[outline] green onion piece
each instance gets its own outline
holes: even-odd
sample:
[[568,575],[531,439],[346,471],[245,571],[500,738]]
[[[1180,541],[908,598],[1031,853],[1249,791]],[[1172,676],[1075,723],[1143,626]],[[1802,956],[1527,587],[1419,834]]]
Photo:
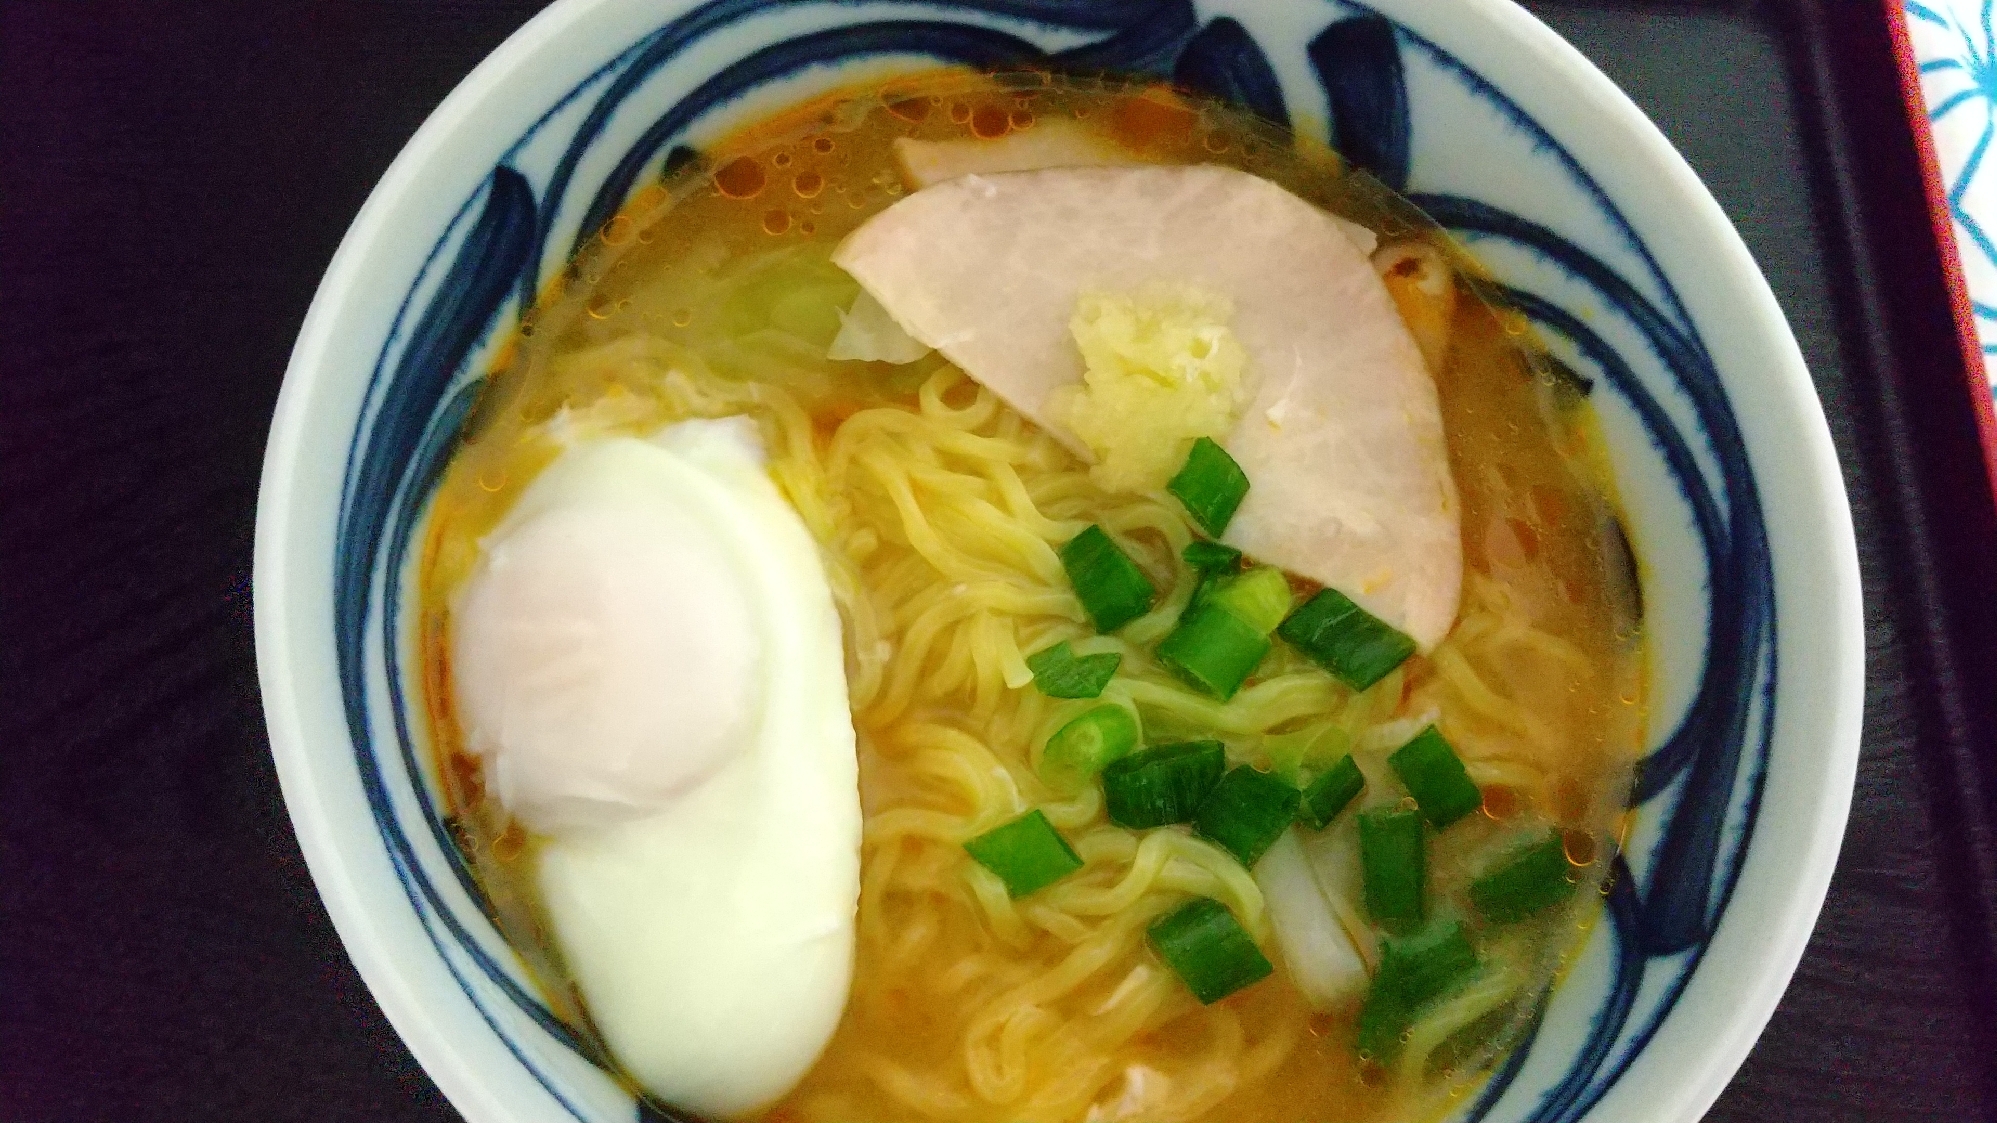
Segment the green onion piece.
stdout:
[[1325,588],[1288,616],[1277,629],[1277,634],[1353,688],[1361,691],[1373,685],[1407,659],[1416,650],[1413,640],[1374,617],[1336,590]]
[[1112,632],[1148,612],[1156,590],[1150,580],[1131,558],[1123,552],[1100,526],[1092,525],[1067,543],[1060,552],[1060,559],[1086,611],[1100,633]]
[[1358,1049],[1362,1054],[1384,1061],[1397,1051],[1401,1035],[1422,1006],[1461,987],[1476,971],[1480,962],[1460,923],[1440,920],[1412,936],[1382,941],[1380,963],[1359,1021]]
[[1195,831],[1233,854],[1244,866],[1252,868],[1295,818],[1299,800],[1298,789],[1278,777],[1243,765],[1228,772],[1201,803],[1194,818]]
[[1050,787],[1064,794],[1074,794],[1111,762],[1125,756],[1136,744],[1139,732],[1135,717],[1121,705],[1107,704],[1091,708],[1064,725],[1049,738],[1042,755],[1040,774]]
[[1213,573],[1201,573],[1193,591],[1179,617],[1179,623],[1183,623],[1190,619],[1201,608],[1207,603],[1213,593],[1226,579]]
[[1242,554],[1240,550],[1216,542],[1195,539],[1181,551],[1182,560],[1190,567],[1200,573],[1225,576],[1236,572],[1242,563]]
[[1147,932],[1148,941],[1202,1004],[1210,1004],[1270,975],[1274,968],[1224,904],[1209,898],[1199,898],[1152,923]]
[[1084,863],[1051,824],[1042,811],[1037,809],[964,843],[964,848],[977,862],[998,875],[1013,898],[1024,896],[1082,869]]
[[1186,682],[1224,701],[1232,698],[1272,646],[1266,635],[1228,610],[1216,604],[1207,604],[1190,613],[1154,650],[1158,661]]
[[1206,602],[1223,581],[1239,571],[1242,563],[1241,551],[1217,543],[1203,540],[1194,540],[1181,552],[1182,559],[1199,574],[1194,592],[1181,612],[1180,620],[1184,621]]
[[1359,834],[1366,906],[1373,920],[1391,931],[1407,931],[1421,924],[1424,913],[1425,859],[1423,824],[1419,812],[1382,808],[1360,813]]
[[1386,974],[1410,1006],[1418,1007],[1455,990],[1476,970],[1479,960],[1460,921],[1440,920],[1412,936],[1382,941],[1381,973]]
[[1229,454],[1210,438],[1200,437],[1194,444],[1183,467],[1167,484],[1167,489],[1179,498],[1192,518],[1212,537],[1220,537],[1249,489],[1249,482],[1244,472]]
[[1481,916],[1495,923],[1508,923],[1523,919],[1572,897],[1576,889],[1561,837],[1555,832],[1542,840],[1514,852],[1487,874],[1472,881],[1469,892],[1471,902]]
[[1067,699],[1091,699],[1099,696],[1120,665],[1122,655],[1111,652],[1076,657],[1069,642],[1063,641],[1033,654],[1026,659],[1027,666],[1033,673],[1036,687],[1048,697]]
[[1423,816],[1434,829],[1441,830],[1478,808],[1482,802],[1481,790],[1470,780],[1460,758],[1432,724],[1389,757],[1389,762],[1418,804]]
[[1103,769],[1102,776],[1107,814],[1112,822],[1127,828],[1142,829],[1192,821],[1202,801],[1220,780],[1225,769],[1225,750],[1220,740],[1201,740],[1154,746],[1113,761]]
[[1365,783],[1363,775],[1352,757],[1347,755],[1318,777],[1302,792],[1298,818],[1313,829],[1323,829],[1364,789]]
[[1279,568],[1263,566],[1223,581],[1208,594],[1208,602],[1224,607],[1266,636],[1276,628],[1290,612],[1293,598],[1287,579]]
[[1402,1002],[1396,989],[1390,986],[1383,986],[1377,974],[1359,1016],[1355,1048],[1361,1057],[1369,1058],[1384,1064],[1393,1058],[1401,1045],[1401,1036],[1411,1023],[1413,1012]]

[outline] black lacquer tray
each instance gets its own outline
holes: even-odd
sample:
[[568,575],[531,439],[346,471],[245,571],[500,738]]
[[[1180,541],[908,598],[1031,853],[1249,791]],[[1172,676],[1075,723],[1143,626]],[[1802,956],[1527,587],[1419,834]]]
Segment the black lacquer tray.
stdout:
[[[444,1120],[455,1116],[385,1022],[344,955],[302,866],[264,739],[250,635],[251,518],[265,432],[289,347],[324,265],[373,182],[438,99],[540,5],[524,2],[200,2],[118,5],[0,3],[0,749],[0,1123],[119,1120]],[[1791,319],[1826,409],[1851,494],[1866,592],[1868,662],[1865,740],[1846,846],[1813,942],[1774,1020],[1711,1116],[1714,1120],[1945,1120],[1997,1118],[1997,521],[1889,34],[1890,7],[1869,0],[1537,1],[1528,5],[1617,79],[1682,150],[1738,225]]]

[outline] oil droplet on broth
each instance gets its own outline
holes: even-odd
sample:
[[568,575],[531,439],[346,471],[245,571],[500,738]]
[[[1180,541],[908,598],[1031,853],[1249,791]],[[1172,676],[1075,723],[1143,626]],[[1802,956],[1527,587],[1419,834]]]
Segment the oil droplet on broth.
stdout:
[[951,102],[948,113],[952,122],[962,124],[970,120],[972,113],[971,107],[962,101]]
[[1576,829],[1569,829],[1562,832],[1563,851],[1569,864],[1576,867],[1587,867],[1594,863],[1597,851],[1595,839],[1588,831]]
[[762,225],[766,233],[774,236],[784,234],[791,226],[791,217],[788,211],[780,208],[770,210],[764,215]]
[[672,322],[676,327],[687,327],[691,322],[693,315],[690,309],[681,308],[673,311],[671,315]]
[[824,178],[816,171],[804,171],[797,174],[793,180],[793,189],[799,197],[807,199],[815,198],[824,189]]
[[1482,813],[1495,821],[1502,821],[1511,817],[1518,810],[1519,798],[1513,789],[1500,785],[1491,785],[1483,789]]
[[615,216],[606,223],[600,232],[600,239],[608,246],[618,246],[631,242],[637,233],[637,224],[629,215],[621,214]]
[[822,155],[831,153],[836,147],[835,142],[829,137],[820,136],[814,139],[812,145],[814,152]]
[[1023,130],[1031,127],[1035,120],[1034,114],[1029,110],[1021,108],[1012,111],[1008,118],[1011,128],[1015,130]]
[[511,862],[525,850],[527,839],[526,833],[517,822],[509,822],[504,830],[492,840],[491,851],[494,857],[502,862]]
[[752,157],[744,156],[729,162],[715,172],[712,178],[716,188],[724,197],[735,199],[748,199],[760,194],[766,184],[766,176],[759,162]]
[[792,162],[792,158],[790,154],[786,152],[778,152],[772,158],[772,164],[779,168],[787,168]]
[[919,123],[926,119],[933,106],[929,98],[909,97],[886,102],[885,107],[889,113],[895,117],[910,123]]
[[478,475],[477,480],[479,487],[486,492],[495,493],[499,491],[505,486],[507,479],[506,472],[502,471],[483,471]]
[[1010,130],[1011,118],[1004,109],[994,106],[980,106],[970,114],[971,133],[981,139],[994,139],[1003,135]]

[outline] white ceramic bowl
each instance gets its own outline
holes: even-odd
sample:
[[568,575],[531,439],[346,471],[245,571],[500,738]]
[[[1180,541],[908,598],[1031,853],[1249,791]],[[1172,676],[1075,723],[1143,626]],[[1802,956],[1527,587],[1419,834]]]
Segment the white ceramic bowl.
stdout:
[[954,61],[1144,70],[1225,95],[1332,139],[1348,156],[1408,192],[1470,245],[1573,368],[1593,381],[1629,514],[1653,644],[1655,729],[1625,871],[1580,963],[1554,995],[1532,1040],[1458,1116],[1508,1121],[1693,1120],[1711,1103],[1766,1023],[1804,947],[1834,865],[1854,777],[1863,680],[1859,584],[1848,512],[1825,423],[1784,317],[1722,212],[1654,126],[1579,54],[1507,0],[1201,0],[801,0],[561,0],[500,47],[431,116],[373,192],[328,270],[294,351],[273,425],[260,497],[254,578],[259,671],[283,792],[311,870],[348,951],[392,1022],[455,1105],[474,1122],[632,1119],[633,1101],[587,1061],[524,985],[516,960],[485,919],[447,836],[411,721],[404,611],[409,536],[496,339],[574,245],[680,146],[697,148],[741,122],[858,76]]

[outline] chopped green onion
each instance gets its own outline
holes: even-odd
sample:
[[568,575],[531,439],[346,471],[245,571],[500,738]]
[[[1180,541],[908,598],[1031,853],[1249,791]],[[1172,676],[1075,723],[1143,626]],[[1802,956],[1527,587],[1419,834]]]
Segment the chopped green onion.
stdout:
[[1381,973],[1386,974],[1411,1006],[1418,1006],[1449,993],[1461,985],[1476,968],[1479,961],[1461,923],[1455,920],[1442,920],[1409,937],[1383,940],[1381,955]]
[[1048,697],[1067,699],[1091,699],[1099,696],[1120,665],[1121,655],[1114,652],[1076,656],[1068,642],[1063,641],[1033,654],[1026,659],[1027,666],[1033,672],[1035,685]]
[[1554,832],[1541,841],[1513,852],[1489,873],[1472,881],[1469,892],[1471,902],[1481,916],[1495,923],[1506,923],[1520,920],[1571,898],[1576,889],[1561,837]]
[[1243,765],[1228,772],[1200,804],[1193,822],[1196,832],[1231,852],[1244,866],[1252,868],[1295,818],[1299,799],[1298,789],[1280,778]]
[[1139,732],[1136,718],[1120,705],[1106,704],[1091,708],[1064,725],[1049,738],[1042,755],[1040,774],[1050,787],[1066,795],[1077,792],[1106,766],[1127,754],[1136,744]]
[[1179,498],[1192,518],[1211,536],[1220,537],[1249,489],[1249,482],[1244,472],[1229,454],[1210,438],[1200,437],[1194,444],[1183,467],[1167,484],[1167,489]]
[[1198,610],[1206,605],[1212,594],[1226,579],[1213,573],[1201,573],[1193,592],[1179,616],[1179,622],[1183,623],[1195,615]]
[[999,876],[1013,898],[1024,896],[1080,870],[1085,865],[1041,811],[1037,809],[964,843],[964,849],[980,864]]
[[1423,823],[1418,812],[1383,808],[1362,812],[1358,822],[1366,906],[1373,920],[1391,931],[1405,931],[1420,925],[1424,914],[1425,858]]
[[1125,828],[1142,829],[1192,821],[1202,801],[1220,780],[1225,769],[1225,749],[1219,740],[1201,740],[1154,746],[1122,757],[1108,764],[1101,773],[1109,820]]
[[1228,610],[1216,604],[1206,604],[1189,614],[1154,650],[1158,661],[1186,682],[1222,700],[1231,699],[1272,646],[1266,635]]
[[1347,755],[1313,781],[1302,793],[1298,818],[1314,829],[1323,829],[1364,789],[1365,783],[1363,775],[1352,757]]
[[1203,574],[1226,576],[1234,573],[1242,564],[1242,551],[1216,542],[1195,539],[1181,551],[1182,560],[1191,568]]
[[1274,967],[1224,904],[1209,898],[1199,898],[1152,923],[1147,932],[1149,943],[1203,1004],[1210,1004],[1270,975]]
[[1482,802],[1481,790],[1470,780],[1460,758],[1432,724],[1389,757],[1389,762],[1419,806],[1423,816],[1435,830],[1441,830],[1478,808]]
[[1493,1056],[1494,1047],[1501,1043],[1519,1016],[1519,995],[1515,994],[1449,1034],[1430,1051],[1426,1071],[1438,1074],[1451,1071],[1474,1071],[1481,1061],[1497,1059]]
[[1224,607],[1266,636],[1280,624],[1290,611],[1293,599],[1287,579],[1279,568],[1263,566],[1221,581],[1208,593],[1207,602]]
[[1360,1017],[1357,1047],[1362,1054],[1384,1061],[1397,1050],[1401,1036],[1422,1006],[1459,988],[1476,972],[1480,962],[1460,923],[1442,920],[1411,936],[1383,941],[1379,966]]
[[1413,640],[1371,615],[1336,590],[1325,588],[1287,617],[1276,631],[1284,639],[1353,688],[1364,691],[1405,661],[1416,650]]
[[1393,988],[1381,985],[1377,974],[1358,1019],[1355,1049],[1364,1058],[1369,1058],[1384,1064],[1398,1052],[1402,1035],[1410,1024],[1413,1012],[1407,1008]]
[[1097,525],[1092,525],[1063,546],[1060,559],[1086,611],[1100,633],[1112,632],[1148,612],[1155,595],[1155,588],[1141,568]]
[[1181,612],[1180,619],[1185,620],[1204,604],[1223,581],[1239,571],[1242,563],[1241,551],[1217,543],[1203,540],[1194,540],[1181,553],[1182,559],[1199,574],[1194,592]]

